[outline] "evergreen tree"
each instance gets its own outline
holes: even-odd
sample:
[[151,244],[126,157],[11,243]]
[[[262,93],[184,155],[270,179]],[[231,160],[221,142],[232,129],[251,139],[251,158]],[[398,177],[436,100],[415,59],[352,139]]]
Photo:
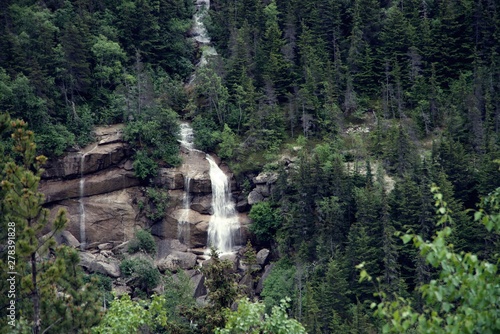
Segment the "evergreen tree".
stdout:
[[[79,261],[78,254],[63,247],[56,248],[53,236],[63,230],[67,220],[65,211],[60,211],[53,222],[48,220],[49,210],[42,207],[44,196],[37,191],[42,171],[41,166],[47,159],[42,156],[36,156],[36,146],[33,141],[34,133],[26,129],[27,124],[22,121],[13,121],[11,124],[15,158],[4,162],[3,179],[1,185],[5,195],[2,209],[6,218],[1,222],[6,226],[13,226],[16,253],[12,255],[14,265],[8,268],[2,263],[4,272],[15,271],[20,275],[20,280],[15,282],[20,288],[17,297],[17,309],[29,323],[34,333],[50,332],[55,333],[62,331],[72,333],[82,328],[87,328],[99,321],[99,311],[98,296],[90,285],[84,286],[82,279],[81,268],[77,265]],[[42,235],[48,228],[50,233]]]

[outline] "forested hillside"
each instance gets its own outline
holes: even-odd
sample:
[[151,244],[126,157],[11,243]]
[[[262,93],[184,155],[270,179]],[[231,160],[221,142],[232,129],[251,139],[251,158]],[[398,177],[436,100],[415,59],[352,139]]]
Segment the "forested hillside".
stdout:
[[[251,206],[253,245],[270,248],[274,263],[260,295],[266,311],[286,327],[285,310],[310,333],[378,333],[384,331],[415,333],[454,332],[444,324],[468,324],[457,328],[468,333],[493,333],[498,330],[499,299],[488,300],[487,307],[461,291],[439,289],[446,275],[464,278],[449,285],[482,292],[486,296],[500,296],[497,267],[500,253],[498,218],[500,193],[486,197],[500,186],[500,4],[494,0],[212,0],[205,24],[217,53],[203,66],[196,66],[203,49],[190,39],[194,4],[191,0],[4,0],[0,5],[0,111],[27,122],[40,153],[52,157],[89,143],[95,125],[126,123],[125,135],[135,153],[135,172],[146,186],[156,174],[158,165],[171,166],[179,164],[177,141],[178,120],[189,120],[194,128],[196,148],[218,154],[235,173],[238,186],[247,196],[258,173],[265,171],[278,177],[267,200]],[[208,306],[171,311],[164,322],[155,312],[167,303],[169,312],[187,300],[171,291],[151,301],[149,325],[152,332],[203,333],[220,326],[218,333],[246,333],[234,324],[263,318],[262,305],[242,302],[238,311],[227,311],[239,294],[217,278],[223,274],[207,271],[213,293]],[[116,308],[94,333],[106,332],[122,307],[145,319],[143,307],[126,298],[114,301]],[[1,151],[19,161],[8,136],[2,134]],[[464,316],[439,321],[440,317],[461,312],[460,305],[470,305]],[[82,321],[71,327],[72,333],[96,323]],[[457,269],[465,261],[464,272],[477,272],[478,283]],[[412,309],[405,315],[397,314],[398,307]],[[382,300],[387,304],[378,304],[376,314],[369,306]],[[297,333],[301,333],[300,325],[288,323]],[[175,306],[160,298],[173,298]],[[480,309],[482,318],[470,315]],[[426,248],[421,241],[435,241]],[[405,316],[412,320],[405,324],[400,323]],[[423,320],[435,321],[434,328]]]

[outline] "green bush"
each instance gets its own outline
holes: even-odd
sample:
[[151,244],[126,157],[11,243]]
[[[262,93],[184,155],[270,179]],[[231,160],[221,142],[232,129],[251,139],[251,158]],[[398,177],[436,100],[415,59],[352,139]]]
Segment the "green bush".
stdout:
[[195,135],[194,143],[196,147],[201,150],[206,152],[215,151],[217,145],[220,141],[220,132],[217,125],[211,118],[205,117],[198,115],[193,119],[192,125]]
[[146,189],[146,194],[148,201],[146,208],[145,206],[146,212],[146,217],[154,222],[160,221],[165,215],[166,210],[168,205],[168,194],[165,190],[150,187]]
[[144,181],[153,178],[157,175],[158,171],[158,164],[144,151],[140,150],[135,153],[133,167],[135,176],[139,178],[140,180]]
[[53,125],[49,125],[41,134],[40,132],[36,137],[36,143],[42,153],[48,156],[60,156],[64,153],[65,149],[71,146],[75,145],[75,135],[69,131],[64,125],[60,124]]
[[263,289],[261,295],[266,306],[266,312],[270,312],[272,308],[279,305],[281,300],[287,297],[295,298],[291,301],[293,305],[296,296],[292,295],[295,291],[294,284],[296,273],[296,267],[294,266],[285,259],[282,259],[275,264],[266,280],[264,282]]
[[273,239],[276,232],[279,226],[280,222],[280,217],[278,211],[272,208],[269,202],[260,202],[253,205],[250,211],[249,216],[252,220],[252,224],[250,227],[251,232],[255,234],[258,240],[262,242],[269,242]]
[[148,291],[156,287],[160,283],[161,275],[160,273],[152,261],[146,258],[136,258],[132,259],[126,259],[120,263],[120,269],[122,273],[125,277],[129,277],[133,279],[130,284],[134,287],[144,290]]
[[220,142],[218,146],[218,151],[219,157],[223,158],[232,159],[235,154],[235,152],[238,146],[238,139],[237,137],[227,124],[224,124],[224,131],[219,134]]
[[177,120],[177,114],[169,108],[151,108],[147,110],[144,110],[144,114],[137,115],[138,118],[128,123],[124,131],[124,138],[136,152],[134,159],[134,170],[137,177],[144,181],[149,180],[157,174],[159,164],[170,166],[177,166],[182,162],[179,153],[179,145],[177,141],[178,137],[179,127]]
[[145,230],[138,230],[135,235],[135,238],[130,241],[128,248],[129,253],[136,253],[142,251],[153,256],[156,255],[156,244],[154,238],[149,231]]

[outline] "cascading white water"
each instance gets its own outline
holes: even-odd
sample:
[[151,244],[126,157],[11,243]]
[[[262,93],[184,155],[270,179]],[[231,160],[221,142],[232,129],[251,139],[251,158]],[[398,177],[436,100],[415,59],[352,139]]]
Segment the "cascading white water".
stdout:
[[84,166],[85,154],[82,154],[80,162],[80,171],[79,194],[79,217],[80,239],[80,246],[81,250],[85,250],[86,246],[86,236],[85,213],[85,206],[83,201],[85,190]]
[[191,200],[190,191],[189,192],[191,178],[188,176],[184,176],[184,187],[183,208],[183,212],[178,222],[178,240],[182,243],[190,247],[190,242],[189,238],[190,234],[190,227],[188,218]]
[[210,175],[212,191],[212,204],[213,214],[210,219],[208,233],[208,245],[217,249],[221,253],[227,253],[233,251],[235,237],[239,230],[239,222],[234,203],[231,197],[231,191],[228,178],[211,157],[207,154],[206,158],[210,165]]
[[[192,28],[193,38],[199,46],[201,51],[201,57],[198,66],[201,67],[207,64],[208,60],[207,59],[208,57],[217,55],[217,52],[214,47],[210,45],[211,41],[206,28],[203,22],[203,20],[206,16],[210,7],[210,0],[196,0],[196,11],[193,17],[194,24]],[[193,82],[196,77],[194,73],[189,80],[189,85]]]
[[[219,253],[227,253],[232,252],[234,247],[236,234],[239,233],[239,220],[236,212],[235,205],[231,197],[231,191],[228,178],[213,159],[209,155],[205,155],[210,165],[210,175],[212,191],[212,207],[213,213],[209,222],[208,237],[208,245],[216,248]],[[199,45],[202,52],[201,59],[197,66],[201,67],[207,64],[209,56],[217,55],[215,48],[210,45],[211,41],[203,21],[210,7],[210,0],[196,0],[196,6],[197,10],[193,17],[194,25],[192,29],[194,39]],[[181,144],[189,150],[194,150],[193,146],[186,145],[184,137],[190,139],[192,144],[193,131],[188,129],[189,125],[183,124],[181,127]],[[189,81],[189,85],[192,84],[196,76],[194,73]]]
[[193,17],[194,25],[192,29],[194,36],[195,41],[203,45],[208,45],[210,42],[210,38],[208,35],[208,33],[203,21],[210,7],[210,0],[197,0],[196,5],[196,11]]
[[[183,211],[181,216],[178,221],[178,230],[177,234],[178,240],[188,246],[190,246],[190,242],[189,238],[190,234],[189,217],[189,211],[191,202],[190,189],[191,176],[190,176],[188,171],[184,177],[184,186],[183,207]],[[193,130],[188,123],[181,122],[180,127],[180,137],[179,141],[181,146],[189,152],[198,151],[194,149],[194,141]]]
[[179,141],[182,147],[183,147],[190,151],[194,149],[194,144],[193,140],[194,140],[193,134],[193,130],[189,125],[188,123],[181,123],[180,126],[180,137],[181,137]]
[[85,161],[85,157],[95,149],[99,146],[96,144],[91,150],[86,152],[81,155],[80,164],[80,171],[79,194],[79,218],[80,240],[80,246],[81,250],[85,250],[86,246],[86,219],[84,199],[85,193],[85,180],[84,173]]

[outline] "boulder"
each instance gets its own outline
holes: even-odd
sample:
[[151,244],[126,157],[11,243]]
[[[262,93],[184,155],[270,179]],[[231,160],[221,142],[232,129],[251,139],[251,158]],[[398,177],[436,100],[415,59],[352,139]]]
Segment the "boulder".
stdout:
[[196,255],[198,255],[198,257],[203,256],[204,256],[206,252],[206,248],[191,248],[190,251],[191,252]]
[[173,168],[161,168],[159,171],[159,175],[155,183],[159,186],[171,190],[184,189],[184,178],[182,173],[180,170]]
[[193,210],[203,214],[212,214],[212,196],[210,195],[198,195],[193,198],[191,202],[190,208]]
[[118,260],[112,259],[108,259],[108,261],[96,261],[91,264],[90,268],[89,268],[91,272],[95,272],[115,278],[120,277],[121,275],[119,264]]
[[266,279],[269,275],[271,271],[274,266],[274,263],[265,266],[263,275],[260,278],[255,291],[259,296],[263,289],[263,284]]
[[103,137],[103,138],[99,140],[98,145],[106,145],[118,143],[123,141],[123,132],[121,131],[113,133],[112,133]]
[[114,287],[113,288],[112,290],[117,299],[118,298],[121,297],[121,296],[126,294],[130,295],[132,292],[132,288],[126,285],[118,285]]
[[244,294],[250,297],[252,297],[255,295],[254,286],[254,281],[253,277],[249,274],[245,274],[238,284],[241,288]]
[[204,284],[205,278],[202,274],[196,274],[190,278],[191,284],[193,288],[193,297],[196,298],[203,296],[207,294],[207,290]]
[[247,200],[249,205],[253,205],[257,203],[261,202],[264,200],[264,196],[259,192],[254,189],[249,193],[248,198]]
[[183,243],[190,248],[202,247],[206,245],[208,227],[210,216],[201,214],[191,209],[178,209],[168,213],[163,222],[152,225],[152,234],[157,236],[162,239],[177,239],[181,238]]
[[202,193],[206,194],[212,192],[211,181],[210,176],[208,172],[203,172],[205,173],[198,173],[191,178],[191,181],[189,185],[189,191],[192,193],[198,193],[196,194]]
[[49,203],[68,199],[92,196],[107,193],[140,185],[140,181],[135,177],[133,172],[118,168],[112,168],[103,172],[86,176],[83,180],[79,179],[63,180],[64,181],[53,180],[41,182],[39,190],[45,195],[45,202]]
[[236,203],[236,210],[239,212],[245,212],[249,211],[249,204],[247,199],[245,198],[244,198],[240,200]]
[[115,278],[120,277],[119,261],[113,258],[106,258],[101,256],[97,257],[89,252],[80,252],[80,265],[86,269],[91,272],[95,272],[103,274]]
[[113,247],[113,243],[103,243],[98,245],[98,249],[102,251],[105,250],[111,250]]
[[66,230],[62,232],[60,238],[61,239],[60,243],[64,244],[70,247],[76,248],[80,247],[80,243],[71,232],[70,232]]
[[80,262],[79,264],[83,267],[88,270],[90,269],[92,263],[96,260],[96,256],[92,254],[89,252],[80,252],[79,254],[80,258]]
[[174,251],[186,252],[188,251],[188,247],[187,246],[176,239],[161,239],[156,242],[157,244],[158,249],[157,256],[158,259],[165,257]]
[[269,250],[264,248],[259,251],[256,256],[257,262],[260,266],[263,266],[266,262],[270,253],[270,251]]
[[278,174],[276,173],[267,172],[263,172],[253,179],[254,184],[272,184],[276,182],[278,178]]
[[200,222],[194,226],[194,229],[192,229],[190,234],[192,247],[203,247],[207,245],[207,235],[209,227],[209,221],[202,221]]
[[98,244],[107,243],[114,243],[118,244],[133,238],[136,229],[143,227],[143,225],[137,218],[139,211],[133,204],[134,198],[140,194],[138,187],[90,197],[82,199],[85,212],[85,233],[81,233],[81,226],[80,222],[82,218],[81,205],[80,200],[65,200],[55,205],[49,206],[51,218],[53,219],[60,208],[66,209],[69,221],[67,225],[67,230],[81,242],[80,237],[85,234],[85,244],[91,244],[96,243],[96,248]]
[[257,184],[254,190],[252,191],[255,191],[259,193],[264,197],[269,197],[271,193],[270,190],[270,186],[267,184]]
[[189,269],[193,268],[196,264],[196,255],[191,253],[174,251],[165,258],[160,259],[157,263],[157,267],[161,272],[170,271],[175,272],[180,269]]

